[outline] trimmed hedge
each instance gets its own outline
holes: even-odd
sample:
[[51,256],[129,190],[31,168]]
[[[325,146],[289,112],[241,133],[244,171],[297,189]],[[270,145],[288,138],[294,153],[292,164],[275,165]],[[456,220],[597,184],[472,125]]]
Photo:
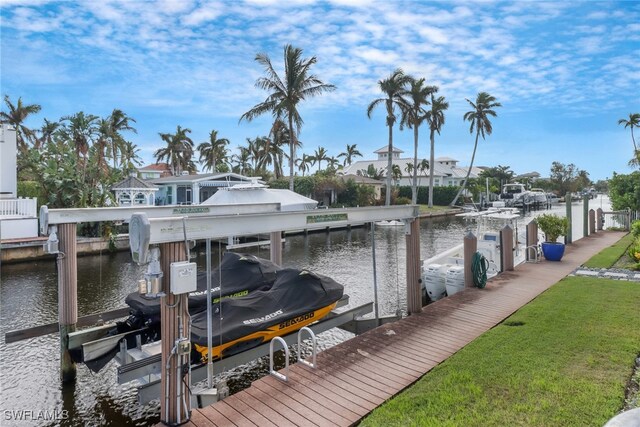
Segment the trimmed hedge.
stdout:
[[[459,187],[453,186],[446,186],[442,187],[434,187],[433,202],[434,205],[443,206],[447,206],[453,200],[459,189]],[[428,204],[429,187],[418,187],[418,191],[417,204]],[[412,193],[411,186],[402,186],[398,188],[398,197],[406,197],[411,201]]]

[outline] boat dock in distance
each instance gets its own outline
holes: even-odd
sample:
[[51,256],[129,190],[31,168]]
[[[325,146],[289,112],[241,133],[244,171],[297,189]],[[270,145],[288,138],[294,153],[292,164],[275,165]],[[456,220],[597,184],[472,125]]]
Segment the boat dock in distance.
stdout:
[[337,345],[318,354],[315,370],[299,362],[280,372],[287,375],[286,383],[270,375],[256,381],[248,388],[208,407],[192,410],[190,421],[183,425],[191,427],[224,426],[349,426],[357,423],[374,409],[412,384],[440,363],[523,306],[574,270],[590,257],[619,240],[625,234],[621,232],[608,232],[591,235],[568,246],[562,262],[523,263],[511,272],[506,272],[491,280],[485,289],[469,288],[424,307],[423,311],[396,322],[384,325]]

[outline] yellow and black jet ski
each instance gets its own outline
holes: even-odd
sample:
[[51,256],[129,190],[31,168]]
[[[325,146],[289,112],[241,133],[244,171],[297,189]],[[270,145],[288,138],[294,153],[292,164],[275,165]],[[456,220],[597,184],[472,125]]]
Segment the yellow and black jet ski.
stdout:
[[[332,310],[343,295],[343,286],[328,277],[307,271],[287,268],[278,271],[276,281],[270,289],[265,291],[255,291],[244,297],[223,300],[214,306],[212,314],[213,335],[212,360],[232,355],[270,341],[274,337],[288,334],[297,330],[324,317]],[[207,332],[207,313],[204,311],[192,316],[191,337],[193,345],[193,362],[204,362],[208,359]]]

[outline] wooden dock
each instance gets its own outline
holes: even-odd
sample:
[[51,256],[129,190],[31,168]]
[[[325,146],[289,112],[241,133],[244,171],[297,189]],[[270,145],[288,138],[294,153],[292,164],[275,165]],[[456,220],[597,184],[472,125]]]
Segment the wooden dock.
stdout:
[[318,368],[314,370],[298,364],[289,367],[289,382],[281,382],[270,375],[256,381],[248,388],[206,408],[193,410],[190,422],[184,425],[191,427],[222,426],[349,426],[355,424],[378,406],[412,384],[430,370],[482,334],[496,325],[567,275],[592,256],[620,239],[625,234],[621,232],[606,232],[590,236],[568,246],[562,262],[546,262],[524,264],[491,280],[485,289],[470,288],[425,307],[423,312],[375,329],[319,353],[317,359]]

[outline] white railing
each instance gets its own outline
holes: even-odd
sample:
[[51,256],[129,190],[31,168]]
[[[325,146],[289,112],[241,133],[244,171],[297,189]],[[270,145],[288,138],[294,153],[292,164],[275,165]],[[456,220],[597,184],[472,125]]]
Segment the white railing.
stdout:
[[22,217],[37,218],[37,198],[22,198],[16,199],[0,200],[0,217]]

